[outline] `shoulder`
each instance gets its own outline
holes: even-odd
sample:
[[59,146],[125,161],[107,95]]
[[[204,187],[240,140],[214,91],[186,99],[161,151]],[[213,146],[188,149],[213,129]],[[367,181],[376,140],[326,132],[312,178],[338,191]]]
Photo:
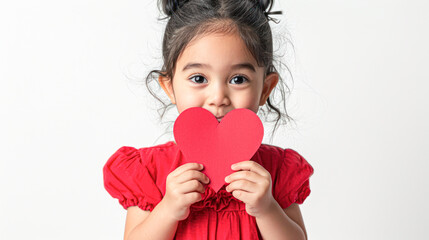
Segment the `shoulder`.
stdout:
[[177,146],[173,141],[170,141],[165,143],[156,145],[155,146],[145,147],[138,149],[140,155],[142,159],[144,159],[145,164],[149,165],[168,164],[174,159],[180,149]]
[[258,152],[261,152],[262,154],[269,155],[281,155],[283,153],[284,149],[278,146],[267,144],[261,144],[260,149],[259,147]]
[[299,153],[297,151],[290,148],[283,148],[278,146],[266,144],[261,144],[261,145],[254,157],[255,157],[255,160],[258,160],[264,165],[278,168],[286,165],[291,168],[292,167],[308,167],[312,168],[306,159]]
[[173,155],[176,148],[173,146],[177,146],[171,141],[166,143],[153,146],[147,147],[136,148],[131,146],[123,146],[116,150],[109,158],[106,163],[104,167],[104,172],[108,169],[112,169],[121,170],[125,172],[130,173],[130,171],[137,170],[142,167],[146,167],[151,168],[156,165],[156,162],[165,162],[166,159],[170,159],[170,156]]
[[165,164],[168,163],[169,157],[174,150],[174,143],[169,142],[150,147],[137,148],[129,146],[125,146],[121,147],[115,152],[111,156],[107,161],[103,168],[103,176],[105,189],[113,197],[118,199],[120,204],[126,209],[131,206],[138,206],[143,210],[152,210],[157,203],[161,200],[164,192],[164,185],[165,177],[168,172],[169,166]]
[[[279,195],[287,189],[289,191],[298,191],[298,188],[308,184],[308,179],[313,175],[314,171],[313,167],[311,165],[301,154],[294,150],[289,148],[282,148],[274,145],[262,144],[255,155],[253,159],[263,166],[271,175],[275,192]],[[287,204],[283,204],[284,207]]]
[[292,149],[288,148],[283,148],[278,146],[266,144],[261,144],[261,145],[255,154],[252,159],[267,168],[267,170],[273,169],[273,170],[281,168],[284,164],[288,165],[293,166],[306,161],[298,152]]
[[288,148],[283,148],[276,146],[266,144],[262,144],[255,155],[255,160],[260,162],[263,167],[271,174],[273,185],[273,195],[274,197],[283,209],[287,208],[293,203],[302,204],[310,192],[309,179],[313,174],[313,168],[302,155],[295,150]]

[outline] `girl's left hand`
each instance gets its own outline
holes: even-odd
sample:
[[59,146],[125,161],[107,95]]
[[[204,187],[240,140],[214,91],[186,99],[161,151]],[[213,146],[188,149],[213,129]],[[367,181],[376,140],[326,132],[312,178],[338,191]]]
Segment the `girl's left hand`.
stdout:
[[276,200],[273,198],[271,188],[272,188],[271,177],[270,173],[265,168],[253,161],[242,161],[231,166],[231,169],[236,171],[225,178],[225,181],[230,184],[226,188],[227,192],[232,192],[233,196],[245,203],[247,213],[252,216],[257,217],[261,216],[270,211],[270,208]]

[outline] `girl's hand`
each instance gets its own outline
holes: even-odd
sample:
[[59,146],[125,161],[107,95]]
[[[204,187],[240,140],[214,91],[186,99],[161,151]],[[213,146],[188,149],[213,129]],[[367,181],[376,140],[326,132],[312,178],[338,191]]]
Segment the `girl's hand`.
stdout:
[[205,193],[205,189],[203,185],[209,183],[209,178],[200,171],[204,168],[202,164],[194,163],[187,163],[178,167],[167,176],[166,183],[166,193],[162,200],[164,206],[167,211],[174,219],[178,221],[186,219],[190,212],[190,205],[201,200],[202,198],[201,193]]
[[230,183],[226,188],[227,192],[232,192],[233,196],[245,203],[247,213],[252,216],[257,217],[269,212],[270,208],[276,200],[273,198],[271,188],[272,188],[271,177],[270,173],[265,168],[253,161],[242,161],[231,166],[232,170],[241,170],[233,173],[226,177],[225,182]]

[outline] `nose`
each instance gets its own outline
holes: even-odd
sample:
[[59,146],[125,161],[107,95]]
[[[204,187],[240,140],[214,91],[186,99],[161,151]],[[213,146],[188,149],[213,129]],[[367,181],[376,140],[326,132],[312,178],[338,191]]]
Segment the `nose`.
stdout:
[[218,83],[212,85],[212,87],[208,90],[210,90],[209,95],[208,104],[213,107],[219,107],[226,106],[230,104],[230,100],[229,98],[228,91],[227,87],[223,85],[224,84],[218,82]]

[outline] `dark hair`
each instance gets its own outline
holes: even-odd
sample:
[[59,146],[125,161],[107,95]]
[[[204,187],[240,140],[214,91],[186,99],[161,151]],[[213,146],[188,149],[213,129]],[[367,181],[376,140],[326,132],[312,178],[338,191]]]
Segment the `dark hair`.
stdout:
[[[152,90],[150,86],[151,81],[155,80],[159,88],[158,77],[153,78],[152,75],[156,73],[173,80],[176,64],[178,57],[192,39],[211,33],[237,33],[242,39],[253,56],[256,60],[258,65],[265,67],[265,76],[270,73],[277,72],[276,68],[273,64],[273,46],[271,29],[269,23],[270,20],[277,22],[268,15],[282,13],[280,12],[270,12],[274,0],[171,0],[158,0],[158,8],[161,4],[161,9],[167,16],[158,20],[168,19],[164,34],[162,45],[163,65],[161,70],[154,70],[150,71],[146,78],[146,85],[151,95],[161,102],[162,106],[158,111],[161,120],[168,109],[174,106],[172,103],[167,104],[158,97]],[[286,124],[286,120],[295,121],[287,114],[286,107],[284,85],[289,93],[290,91],[288,87],[279,75],[279,81],[276,87],[272,92],[265,105],[261,107],[258,112],[262,112],[268,122],[275,122],[270,139],[271,142],[274,133],[280,124]],[[277,103],[273,102],[275,91],[278,87],[281,94],[281,98],[278,104],[283,103],[284,114],[280,109],[276,107]],[[270,113],[274,113],[277,117],[271,120],[267,119]],[[293,79],[290,69],[286,67],[293,81]],[[266,106],[266,110],[262,108]]]

